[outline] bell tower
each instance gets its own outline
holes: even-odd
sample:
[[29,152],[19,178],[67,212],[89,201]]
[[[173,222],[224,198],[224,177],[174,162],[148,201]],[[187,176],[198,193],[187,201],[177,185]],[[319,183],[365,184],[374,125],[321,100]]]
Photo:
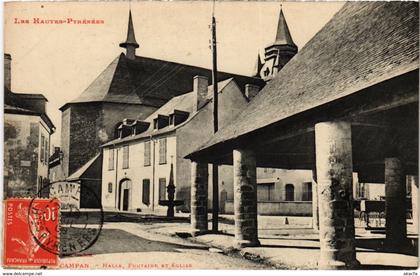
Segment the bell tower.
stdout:
[[261,67],[259,73],[260,77],[267,81],[268,81],[275,77],[278,72],[288,63],[298,51],[298,48],[292,38],[281,6],[280,11],[275,42],[265,48],[265,52],[264,63]]
[[126,58],[134,60],[135,58],[136,47],[137,48],[139,48],[139,44],[136,42],[135,35],[132,18],[131,10],[130,9],[129,14],[128,29],[127,34],[127,38],[125,42],[119,44],[120,47],[125,48],[126,48]]

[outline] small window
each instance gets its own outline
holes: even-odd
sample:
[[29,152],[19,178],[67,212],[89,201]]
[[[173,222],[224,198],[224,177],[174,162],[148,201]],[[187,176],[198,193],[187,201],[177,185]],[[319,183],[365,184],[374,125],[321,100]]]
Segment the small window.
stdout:
[[292,184],[286,184],[285,189],[285,200],[288,201],[294,201],[294,185]]
[[125,146],[123,146],[123,169],[125,169],[129,168],[129,146],[127,145]]
[[142,201],[145,205],[149,205],[150,203],[150,180],[148,179],[143,179],[142,199]]
[[108,152],[109,156],[108,154],[108,170],[113,170],[114,168],[114,149],[109,149]]
[[108,193],[112,193],[113,184],[110,182],[108,184]]
[[146,141],[144,144],[144,166],[150,166],[151,164],[151,141]]
[[166,198],[166,178],[160,178],[159,181],[159,200],[165,200]]
[[165,138],[159,140],[159,164],[166,164],[167,162],[167,157],[166,159],[167,153],[167,139]]

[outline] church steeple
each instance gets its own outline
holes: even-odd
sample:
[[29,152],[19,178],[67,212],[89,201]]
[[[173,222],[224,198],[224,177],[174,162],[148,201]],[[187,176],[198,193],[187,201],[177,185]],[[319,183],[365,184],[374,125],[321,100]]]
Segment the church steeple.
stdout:
[[139,48],[139,44],[136,42],[135,35],[132,18],[131,10],[130,9],[129,14],[128,29],[127,34],[127,38],[125,42],[119,44],[120,47],[125,48],[126,48],[126,57],[130,59],[135,59],[135,54],[136,48]]
[[280,5],[279,19],[278,19],[276,36],[273,44],[266,47],[265,52],[264,64],[260,72],[262,78],[267,81],[271,80],[290,60],[298,52],[298,48],[294,42],[291,35],[281,6]]
[[295,43],[294,43],[292,38],[286,21],[283,12],[282,8],[280,8],[280,13],[278,23],[276,36],[275,45],[288,45],[296,47]]

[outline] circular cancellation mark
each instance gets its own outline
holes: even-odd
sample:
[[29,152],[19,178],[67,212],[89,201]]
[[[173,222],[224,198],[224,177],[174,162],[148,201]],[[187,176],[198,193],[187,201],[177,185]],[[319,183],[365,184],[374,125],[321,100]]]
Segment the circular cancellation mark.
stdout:
[[[31,201],[28,210],[28,224],[32,235],[37,244],[42,248],[47,251],[62,257],[77,255],[91,247],[98,239],[103,226],[104,214],[100,200],[93,190],[85,185],[83,187],[83,197],[89,199],[95,205],[100,207],[93,210],[80,210],[81,185],[77,183],[67,182],[58,182],[42,187]],[[47,204],[39,205],[35,199],[44,198],[46,194],[50,200]],[[52,224],[51,220],[58,220],[56,224]],[[58,229],[48,229],[52,227],[58,227]]]

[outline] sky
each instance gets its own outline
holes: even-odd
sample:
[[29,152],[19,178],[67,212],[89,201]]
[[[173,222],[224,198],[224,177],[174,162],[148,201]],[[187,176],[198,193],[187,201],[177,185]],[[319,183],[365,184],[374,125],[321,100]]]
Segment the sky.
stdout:
[[[106,67],[116,57],[126,49],[119,48],[119,43],[125,41],[127,31],[128,13],[131,6],[136,39],[140,46],[137,50],[137,55],[211,68],[211,52],[209,47],[212,1],[144,1],[134,2],[14,2],[6,3],[4,9],[4,52],[12,55],[12,91],[19,93],[42,93],[48,100],[47,113],[57,128],[51,139],[51,145],[60,146],[61,112],[60,107],[77,97]],[[240,1],[224,2],[217,1],[214,6],[217,23],[218,70],[246,75],[252,75],[255,71],[257,56],[266,46],[274,42],[281,2],[244,2]],[[282,2],[282,8],[294,42],[301,49],[330,19],[343,6],[344,2]],[[92,19],[103,20],[105,24],[89,25],[57,24],[33,24],[33,18],[48,19]],[[16,20],[29,20],[30,24],[15,24]]]

